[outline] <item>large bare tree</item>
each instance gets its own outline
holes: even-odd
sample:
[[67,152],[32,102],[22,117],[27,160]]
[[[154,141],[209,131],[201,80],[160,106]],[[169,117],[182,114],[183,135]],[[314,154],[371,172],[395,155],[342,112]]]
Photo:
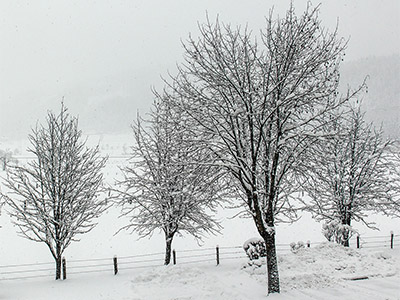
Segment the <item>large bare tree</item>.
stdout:
[[178,109],[183,109],[196,125],[198,141],[210,150],[217,159],[214,163],[224,168],[236,183],[247,212],[253,219],[260,235],[265,240],[267,251],[268,293],[280,292],[275,242],[275,222],[280,221],[291,221],[297,217],[290,200],[297,189],[295,178],[304,164],[300,164],[310,145],[318,140],[322,124],[326,122],[326,114],[347,100],[338,96],[339,68],[346,42],[337,36],[337,31],[330,33],[321,26],[318,14],[319,7],[310,7],[300,16],[295,15],[293,3],[283,18],[275,18],[272,12],[266,19],[266,27],[261,30],[261,36],[257,41],[247,28],[235,28],[217,21],[213,24],[209,21],[199,26],[199,38],[190,38],[184,43],[185,62],[178,67],[179,73],[166,82],[173,91],[171,98],[175,97]]
[[221,203],[224,191],[221,178],[217,168],[208,163],[210,154],[192,143],[194,133],[189,130],[185,123],[185,119],[182,114],[173,110],[167,98],[158,94],[148,121],[144,120],[138,116],[137,122],[132,125],[135,140],[135,144],[132,148],[132,157],[128,166],[123,168],[124,178],[120,183],[120,189],[117,193],[116,200],[117,204],[122,206],[122,215],[129,217],[129,224],[121,228],[137,232],[141,238],[151,235],[156,229],[164,232],[166,244],[165,261],[166,265],[170,263],[172,242],[175,235],[186,232],[198,239],[205,233],[218,233],[220,226],[214,217],[216,207]]
[[341,234],[338,240],[345,246],[349,246],[350,232],[352,221],[357,221],[373,228],[374,224],[368,221],[368,217],[371,212],[383,213],[392,216],[400,216],[400,203],[397,199],[398,187],[398,175],[395,170],[398,165],[392,151],[395,146],[395,140],[385,138],[382,129],[376,129],[372,124],[365,121],[363,113],[359,104],[355,103],[348,106],[348,112],[336,111],[331,114],[332,122],[325,127],[326,132],[335,132],[335,134],[327,136],[323,143],[315,144],[311,153],[312,158],[308,162],[307,172],[303,174],[306,178],[303,187],[311,199],[305,202],[307,210],[311,211],[317,220],[324,220],[330,222],[336,222],[340,228],[336,228]]
[[103,177],[101,170],[105,165],[107,158],[100,158],[98,146],[92,149],[85,147],[85,141],[80,138],[82,134],[78,127],[78,119],[70,116],[66,107],[62,104],[60,115],[49,112],[47,118],[47,124],[36,127],[29,136],[31,147],[28,151],[35,155],[36,159],[24,165],[7,167],[7,177],[5,181],[5,189],[2,194],[9,207],[9,213],[14,223],[19,229],[21,235],[29,240],[46,243],[56,263],[56,280],[60,279],[62,255],[71,242],[76,240],[76,235],[87,233],[97,224],[93,221],[106,209],[106,201],[98,197],[103,185]]

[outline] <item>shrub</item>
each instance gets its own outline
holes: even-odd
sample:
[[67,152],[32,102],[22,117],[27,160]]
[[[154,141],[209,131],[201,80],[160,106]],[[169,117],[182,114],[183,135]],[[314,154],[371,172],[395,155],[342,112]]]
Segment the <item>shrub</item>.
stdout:
[[290,245],[291,250],[293,253],[297,253],[300,249],[305,248],[305,243],[302,241],[298,241],[297,243],[293,242]]
[[266,257],[266,246],[264,240],[261,238],[251,238],[244,243],[243,248],[250,260],[256,260],[262,257]]
[[322,227],[322,232],[326,239],[331,242],[335,242],[343,245],[344,244],[346,240],[347,241],[355,234],[358,232],[349,225],[341,224],[342,223],[338,220],[331,220],[331,221],[324,223]]

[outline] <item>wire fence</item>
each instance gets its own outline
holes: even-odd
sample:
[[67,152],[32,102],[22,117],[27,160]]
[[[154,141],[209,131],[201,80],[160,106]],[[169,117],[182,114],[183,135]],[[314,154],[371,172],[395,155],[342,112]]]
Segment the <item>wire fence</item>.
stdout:
[[54,269],[55,262],[41,262],[39,263],[16,264],[10,265],[4,265],[0,266],[0,280],[10,280],[23,279],[42,278],[46,277],[49,278],[53,277],[55,268]]
[[[76,276],[81,274],[104,273],[113,274],[124,273],[132,270],[157,267],[164,265],[165,253],[160,252],[158,253],[151,253],[116,257],[67,260],[63,259],[63,278],[65,279],[70,276]],[[215,247],[172,251],[171,264],[177,265],[198,264],[218,265],[230,260],[247,260],[248,258],[242,246],[217,246]],[[0,265],[0,280],[18,280],[40,278],[55,279],[55,262],[39,262],[35,263]],[[359,236],[353,237],[350,241],[350,247],[356,248],[367,249],[371,248],[392,249],[400,243],[400,235],[391,233],[390,235],[374,236]],[[278,255],[286,255],[290,253],[293,245],[289,244],[276,244],[276,250]],[[307,241],[303,247],[315,247],[326,242],[313,242]]]
[[394,247],[395,237],[400,237],[400,235],[394,235],[392,232],[389,239],[388,236],[381,235],[383,236],[365,236],[367,237],[360,236],[356,236],[355,241],[357,249],[358,248],[389,248],[393,249]]

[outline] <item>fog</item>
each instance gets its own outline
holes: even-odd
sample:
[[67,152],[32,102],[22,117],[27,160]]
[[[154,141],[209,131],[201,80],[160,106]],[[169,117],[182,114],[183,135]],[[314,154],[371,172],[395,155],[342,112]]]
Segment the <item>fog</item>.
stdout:
[[[190,1],[184,0],[158,1],[13,1],[0,1],[0,141],[26,137],[38,120],[42,121],[48,109],[58,110],[62,98],[73,115],[79,115],[82,130],[86,133],[116,133],[127,132],[138,111],[145,114],[153,100],[151,88],[162,89],[163,85],[160,76],[167,76],[168,72],[174,73],[176,63],[182,61],[183,50],[181,44],[190,34],[197,35],[197,24],[206,21],[206,13],[212,21],[218,16],[221,21],[237,25],[247,25],[256,33],[264,26],[265,17],[273,6],[276,14],[283,15],[290,4],[290,0],[280,1],[240,1],[214,0]],[[346,62],[374,56],[385,56],[400,53],[400,5],[398,1],[352,0],[334,1],[322,1],[320,14],[323,25],[332,31],[339,25],[339,35],[350,39],[346,55]],[[294,1],[297,13],[301,13],[306,7],[307,1]]]

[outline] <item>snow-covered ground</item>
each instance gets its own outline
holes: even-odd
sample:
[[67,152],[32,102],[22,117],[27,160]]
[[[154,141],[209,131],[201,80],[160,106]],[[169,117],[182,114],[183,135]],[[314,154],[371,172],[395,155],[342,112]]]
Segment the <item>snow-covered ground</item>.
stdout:
[[[258,267],[248,266],[246,259],[222,260],[219,267],[212,263],[186,264],[171,266],[163,266],[124,271],[115,276],[111,272],[106,274],[73,274],[68,280],[56,282],[50,279],[33,279],[0,282],[0,299],[28,300],[69,299],[96,300],[100,299],[153,300],[206,300],[285,299],[354,299],[400,299],[400,249],[380,251],[346,249],[335,244],[322,244],[318,247],[301,249],[297,254],[289,253],[278,256],[282,291],[280,295],[271,295],[266,299],[266,287],[265,264]],[[353,281],[355,277],[368,277],[368,279]]]
[[[27,264],[53,261],[45,245],[29,241],[18,236],[4,209],[0,218],[0,235],[2,240],[0,244],[0,299],[89,299],[127,299],[132,300],[171,299],[265,299],[266,291],[265,266],[257,267],[248,266],[241,249],[236,248],[242,258],[226,260],[221,254],[221,264],[216,267],[212,249],[208,262],[189,264],[183,264],[180,258],[184,249],[197,249],[239,246],[248,239],[258,235],[252,220],[246,219],[232,218],[238,211],[220,208],[219,217],[224,227],[220,235],[207,237],[199,244],[191,236],[177,236],[172,245],[177,251],[178,265],[166,267],[162,266],[162,253],[156,267],[126,270],[121,269],[118,275],[114,276],[111,262],[114,255],[119,257],[164,252],[164,236],[157,232],[150,238],[138,240],[138,235],[126,232],[114,233],[128,221],[118,218],[119,212],[117,208],[112,208],[102,216],[97,227],[89,233],[80,237],[81,241],[72,243],[64,253],[68,263],[74,260],[94,258],[109,258],[109,267],[107,260],[106,272],[96,273],[74,274],[73,270],[68,269],[69,275],[66,281],[54,282],[53,276],[20,280],[1,280],[15,275],[3,273],[7,271],[1,266],[16,264]],[[395,249],[366,248],[361,250],[345,249],[336,245],[316,243],[324,240],[321,231],[321,225],[314,221],[308,214],[304,214],[300,220],[293,224],[281,224],[277,226],[277,243],[286,245],[278,246],[279,266],[282,294],[268,297],[269,299],[400,299],[400,220],[377,215],[371,216],[381,231],[372,231],[359,224],[355,224],[362,237],[373,236],[383,236],[387,247],[391,229],[396,234]],[[89,140],[94,144],[100,143],[101,153],[111,155],[105,173],[107,182],[113,184],[115,178],[120,174],[117,168],[127,162],[123,157],[132,141],[131,136],[103,137],[92,136]],[[29,156],[24,150],[26,146],[23,141],[0,145],[5,149],[13,149],[20,157]],[[311,240],[311,248],[300,250],[297,254],[290,253],[287,243]],[[369,276],[367,280],[353,281],[348,279]],[[51,263],[42,268],[54,268]],[[0,176],[5,176],[4,172],[0,168]],[[355,241],[351,242],[354,248]]]

